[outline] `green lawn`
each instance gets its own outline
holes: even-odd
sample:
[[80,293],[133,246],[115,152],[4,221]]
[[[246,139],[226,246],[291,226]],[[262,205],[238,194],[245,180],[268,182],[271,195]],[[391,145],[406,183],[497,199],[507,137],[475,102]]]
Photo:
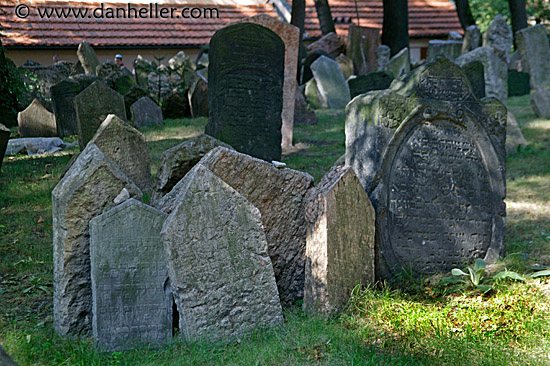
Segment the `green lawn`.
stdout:
[[[258,331],[246,338],[222,347],[206,343],[185,343],[178,339],[164,349],[105,354],[95,352],[90,339],[62,340],[52,331],[52,240],[51,191],[58,181],[62,170],[75,150],[43,158],[30,158],[22,155],[4,160],[0,177],[0,342],[20,365],[381,365],[550,365],[550,280],[543,279],[524,282],[501,281],[486,295],[470,290],[451,293],[448,288],[437,283],[438,275],[422,280],[404,272],[394,283],[379,284],[366,289],[356,289],[346,311],[336,318],[327,319],[305,316],[299,307],[285,309],[286,325],[281,329]],[[509,104],[530,146],[507,158],[507,229],[505,255],[493,269],[506,268],[525,273],[537,267],[550,265],[550,126],[550,120],[537,119],[529,106],[529,96],[510,98]],[[295,148],[284,152],[283,160],[292,168],[309,172],[317,181],[345,151],[344,115],[341,111],[319,111],[319,125],[295,127]],[[202,132],[207,121],[203,119],[167,120],[164,127],[145,129],[155,175],[162,151]]]

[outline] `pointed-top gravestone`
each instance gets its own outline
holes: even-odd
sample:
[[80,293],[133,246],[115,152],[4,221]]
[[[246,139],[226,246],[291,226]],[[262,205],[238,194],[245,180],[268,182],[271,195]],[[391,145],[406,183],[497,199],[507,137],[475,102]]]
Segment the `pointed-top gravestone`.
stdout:
[[124,172],[124,174],[144,192],[149,193],[152,191],[152,180],[149,155],[144,135],[136,129],[114,115],[108,115],[97,131],[97,132],[90,142],[95,144],[102,152]]
[[283,318],[272,266],[267,250],[267,244],[259,210],[244,197],[205,167],[199,164],[190,171],[181,182],[184,187],[175,204],[175,208],[165,222],[161,233],[166,251],[170,280],[179,315],[180,331],[186,340],[232,341],[257,328],[283,326]]
[[77,51],[77,55],[80,62],[86,74],[96,75],[96,67],[100,64],[96,54],[92,47],[86,42],[80,43]]
[[409,48],[407,47],[400,51],[391,58],[387,67],[387,70],[392,73],[393,77],[397,79],[401,76],[409,72],[411,69]]
[[510,59],[513,42],[513,34],[507,22],[505,17],[499,14],[493,20],[486,31],[483,35],[483,46],[493,48],[499,57],[505,61],[508,65]]
[[163,245],[159,234],[167,215],[134,199],[130,199],[94,218],[90,222],[90,245],[93,324],[94,343],[97,349],[105,351],[119,351],[145,345],[153,345],[157,346],[166,344],[172,337],[172,296],[169,282]]
[[8,142],[10,134],[10,130],[2,124],[0,124],[0,167],[1,169],[3,159],[4,157]]
[[124,100],[120,94],[106,85],[103,81],[98,80],[85,89],[75,97],[74,103],[77,116],[78,126],[79,143],[81,150],[85,148],[87,144],[94,135],[101,124],[109,114],[113,114],[126,121],[126,114]]
[[311,68],[323,105],[325,105],[329,108],[344,108],[351,99],[350,94],[349,87],[339,66],[338,62],[325,56],[321,56],[316,61],[312,63]]
[[163,123],[162,109],[150,98],[148,97],[143,97],[131,105],[131,120],[133,125],[137,128],[153,126],[161,126]]
[[275,160],[279,161],[281,157],[281,132],[282,122],[281,115],[283,103],[284,61],[284,43],[278,35],[266,27],[250,23],[242,23],[219,29],[211,39],[209,56],[210,60],[208,81],[209,121],[205,128],[206,133],[244,153],[269,161]]
[[380,28],[359,27],[352,23],[349,27],[347,42],[347,54],[352,61],[357,75],[368,74],[366,73],[377,71],[377,64],[376,51],[381,42],[380,35]]
[[32,103],[24,110],[18,113],[18,131],[21,137],[53,137],[57,136],[57,127],[54,114],[52,113],[42,106],[38,99],[34,99]]
[[526,28],[516,32],[516,41],[523,71],[530,74],[531,86],[534,89],[544,87],[550,87],[550,55],[550,44],[546,32],[546,26],[542,23],[535,26]]
[[76,96],[81,90],[80,84],[78,82],[68,79],[56,84],[50,88],[50,92],[53,110],[57,126],[57,132],[60,138],[78,134],[78,128],[76,112],[74,104],[74,100]]
[[444,58],[437,58],[436,61],[425,64],[393,83],[390,89],[357,97],[347,106],[346,133],[346,164],[354,169],[376,210],[376,269],[378,278],[387,278],[410,266],[417,273],[444,272],[480,257],[490,262],[495,262],[503,248],[505,207],[505,167],[506,107],[494,98],[487,98],[480,102],[472,93],[469,83],[461,68]]
[[111,160],[106,157],[95,144],[88,144],[53,190],[52,194],[54,285],[53,305],[54,309],[54,329],[61,337],[79,337],[91,334],[92,326],[92,297],[90,277],[89,238],[89,220],[115,206],[113,199],[118,196],[122,189],[126,188],[131,196],[141,199],[142,193]]

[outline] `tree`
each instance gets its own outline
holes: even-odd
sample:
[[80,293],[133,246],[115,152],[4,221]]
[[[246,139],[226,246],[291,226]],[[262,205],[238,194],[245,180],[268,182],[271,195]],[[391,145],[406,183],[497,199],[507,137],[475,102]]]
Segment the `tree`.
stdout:
[[301,61],[304,55],[302,55],[302,43],[304,31],[305,23],[305,0],[293,0],[292,3],[291,15],[291,19],[290,24],[291,24],[299,28],[300,31],[299,36],[299,43],[298,47],[299,53],[298,59],[297,76],[296,74],[297,80],[300,80],[300,74],[301,70],[300,69]]
[[514,34],[518,31],[522,29],[527,28],[527,19],[526,0],[508,0],[509,8],[510,8],[511,18],[512,30]]
[[470,8],[469,1],[467,0],[455,0],[455,3],[458,17],[460,22],[463,29],[466,30],[467,27],[471,25],[475,25],[475,21]]
[[321,28],[322,34],[325,35],[331,32],[336,32],[329,4],[328,5],[328,0],[315,0],[315,5],[319,21]]
[[396,54],[405,47],[409,47],[408,24],[408,5],[407,0],[383,0],[383,19],[382,44],[389,46],[391,50],[391,56]]

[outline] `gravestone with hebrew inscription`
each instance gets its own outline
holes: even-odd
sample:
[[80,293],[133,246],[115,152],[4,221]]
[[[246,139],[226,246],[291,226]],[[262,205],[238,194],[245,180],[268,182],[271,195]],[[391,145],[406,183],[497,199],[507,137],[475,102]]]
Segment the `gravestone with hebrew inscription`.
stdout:
[[307,193],[305,215],[308,222],[306,254],[304,298],[303,307],[306,312],[321,312],[328,315],[337,312],[345,306],[354,287],[360,283],[364,286],[374,283],[374,255],[375,215],[373,206],[351,167],[335,166],[325,175],[317,186]]
[[82,151],[95,134],[99,127],[109,114],[114,114],[126,122],[126,112],[124,102],[124,98],[118,92],[108,87],[102,80],[97,80],[75,97],[74,102],[77,117],[79,144]]
[[141,199],[142,193],[129,179],[95,144],[90,143],[82,152],[52,191],[52,214],[54,283],[53,306],[53,319],[55,332],[64,337],[78,337],[90,335],[92,328],[92,297],[90,273],[89,238],[89,221],[93,218],[115,206],[114,200],[125,187],[131,197]]
[[258,327],[275,327],[283,325],[283,317],[272,265],[269,255],[260,211],[243,196],[203,165],[197,164],[180,182],[183,188],[175,203],[174,209],[164,223],[161,234],[167,256],[168,269],[175,302],[178,308],[180,331],[186,340],[233,341]]
[[82,90],[79,83],[70,79],[68,79],[55,84],[50,89],[53,110],[57,126],[57,133],[59,137],[67,137],[71,135],[78,135],[78,130],[76,112],[74,104],[75,96]]
[[163,246],[160,236],[160,232],[167,215],[134,199],[130,199],[94,218],[90,222],[90,249],[93,323],[92,324],[95,347],[103,351],[120,351],[143,345],[164,345],[172,338],[172,298]]
[[346,130],[346,164],[352,166],[375,207],[377,217],[376,238],[377,274],[378,278],[388,278],[409,267],[418,273],[430,273],[449,270],[479,258],[495,262],[503,248],[505,208],[505,165],[506,107],[495,98],[487,98],[480,102],[472,93],[469,83],[461,68],[444,58],[437,59],[419,67],[400,80],[393,83],[390,89],[356,97],[347,109]]
[[281,159],[281,138],[284,73],[284,44],[280,37],[268,28],[253,23],[244,23],[229,26],[217,31],[210,41],[208,81],[209,120],[204,132],[230,145],[239,151],[269,161]]

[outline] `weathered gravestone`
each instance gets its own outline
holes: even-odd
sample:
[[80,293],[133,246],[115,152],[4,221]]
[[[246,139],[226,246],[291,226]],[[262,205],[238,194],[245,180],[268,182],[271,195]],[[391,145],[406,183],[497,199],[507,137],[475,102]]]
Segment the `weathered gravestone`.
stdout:
[[222,146],[231,149],[231,146],[219,141],[208,135],[204,134],[197,137],[190,139],[167,150],[162,153],[156,180],[155,200],[157,200],[171,191],[174,186],[191,170],[193,166],[197,164],[209,151],[217,147]]
[[375,71],[384,71],[388,69],[388,66],[390,62],[391,48],[385,45],[380,45],[375,51],[377,63],[377,70]]
[[79,43],[79,46],[77,52],[78,59],[80,62],[86,74],[96,75],[96,67],[100,64],[96,54],[92,47],[86,42]]
[[131,105],[131,120],[133,125],[137,128],[147,127],[152,126],[161,126],[163,123],[162,109],[149,97],[143,97]]
[[438,55],[442,55],[446,56],[449,60],[453,61],[454,60],[461,55],[462,47],[462,41],[450,40],[430,40],[429,43],[427,53],[427,59],[432,60]]
[[311,66],[319,57],[324,56],[334,59],[331,55],[324,51],[319,49],[312,52],[308,53],[306,58],[303,60],[301,68],[301,84],[305,84],[314,77],[311,70]]
[[119,351],[133,348],[144,344],[163,345],[172,338],[172,309],[173,301],[169,282],[163,245],[159,234],[167,215],[134,199],[129,199],[110,210],[90,220],[90,245],[93,327],[94,342],[97,349],[104,351]]
[[485,87],[485,93],[487,97],[495,97],[505,105],[507,102],[508,93],[507,84],[508,72],[507,63],[500,58],[493,50],[492,48],[486,47],[478,47],[472,51],[459,57],[455,61],[458,65],[463,66],[474,61],[478,61],[483,64]]
[[481,33],[479,29],[476,25],[469,25],[466,29],[463,42],[462,49],[461,53],[464,54],[469,52],[476,48],[480,47],[482,39]]
[[259,15],[243,19],[230,24],[235,24],[244,22],[257,24],[271,30],[279,36],[284,43],[285,47],[284,54],[284,72],[283,95],[282,122],[282,146],[291,146],[293,138],[294,112],[294,99],[297,81],[296,79],[299,51],[299,44],[300,32],[298,28],[293,25],[277,20],[264,13]]
[[327,108],[326,101],[322,99],[321,95],[316,83],[315,79],[311,79],[305,84],[304,89],[305,98],[312,109]]
[[323,51],[330,55],[332,59],[335,58],[342,53],[346,54],[346,39],[333,32],[331,32],[326,34],[321,38],[307,46],[308,55],[316,51]]
[[512,112],[508,111],[507,115],[506,132],[506,154],[509,155],[517,152],[520,146],[525,147],[527,146],[527,143]]
[[514,70],[508,70],[508,97],[514,96],[518,96],[525,95],[530,93],[530,75],[527,73]]
[[351,99],[350,94],[349,87],[343,74],[337,62],[325,56],[321,56],[310,66],[321,98],[322,105],[331,108],[344,108]]
[[483,258],[490,263],[496,261],[503,247],[504,225],[506,108],[495,98],[478,101],[473,95],[463,71],[456,65],[442,57],[416,69],[386,91],[372,92],[354,99],[347,109],[346,132],[346,164],[352,166],[373,203],[377,214],[376,239],[376,269],[378,278],[387,278],[410,266],[416,272],[432,273],[462,266],[475,258]]
[[2,124],[0,124],[0,167],[1,169],[3,159],[4,157],[8,142],[10,135],[10,130]]
[[151,62],[144,58],[140,55],[138,55],[134,62],[134,66],[136,81],[137,84],[146,90],[148,87],[148,74],[155,70],[155,66]]
[[146,92],[140,85],[136,83],[129,89],[127,93],[123,95],[125,106],[126,112],[126,116],[131,116],[131,106],[140,99],[148,96]]
[[136,129],[121,119],[114,115],[108,115],[98,129],[96,133],[90,142],[95,144],[112,162],[116,164],[125,175],[145,193],[150,193],[152,190],[152,180],[149,155],[144,135]]
[[161,233],[167,255],[168,269],[175,301],[178,309],[180,330],[186,340],[204,339],[218,341],[234,340],[259,327],[274,327],[283,325],[282,309],[279,300],[272,264],[267,251],[267,244],[259,211],[243,196],[203,166],[199,164],[192,169],[181,182],[184,188],[178,198],[174,209],[165,222]]
[[546,32],[546,27],[542,23],[535,26],[526,28],[516,32],[515,38],[522,66],[522,71],[529,73],[531,82],[531,88],[535,89],[541,87],[550,87],[550,44]]
[[68,79],[54,85],[50,89],[53,110],[57,127],[57,133],[60,138],[78,134],[78,128],[76,112],[74,104],[74,100],[76,96],[81,90],[80,84],[75,81]]
[[206,79],[202,76],[197,73],[197,77],[195,82],[191,86],[188,91],[188,97],[191,115],[193,118],[200,117],[209,117],[208,92],[208,83]]
[[373,206],[351,167],[335,166],[327,173],[316,187],[309,191],[306,200],[306,218],[308,222],[304,298],[303,307],[306,312],[319,311],[328,315],[337,312],[345,306],[354,287],[358,284],[366,285],[374,283],[374,261],[375,215]]
[[62,337],[75,337],[91,335],[92,327],[92,298],[90,272],[89,241],[89,221],[114,206],[113,199],[125,188],[129,191],[130,195],[140,199],[142,194],[138,187],[133,184],[116,165],[103,154],[93,142],[83,150],[64,176],[52,191],[54,286],[53,304],[54,308],[54,329]]
[[17,366],[17,365],[10,356],[4,349],[0,344],[0,365],[5,366]]
[[493,48],[496,54],[508,64],[509,62],[511,51],[513,44],[513,34],[507,22],[505,17],[499,14],[493,20],[483,35],[483,46]]
[[348,80],[348,83],[351,95],[351,99],[358,95],[363,94],[369,91],[374,90],[383,90],[388,88],[393,80],[393,76],[389,73],[384,71],[374,72],[364,75],[360,75],[354,78]]
[[126,114],[124,100],[120,94],[106,85],[103,81],[98,80],[84,90],[75,97],[74,102],[77,118],[78,126],[79,144],[82,151],[94,135],[99,127],[109,114],[113,114],[126,121]]
[[228,143],[237,150],[268,161],[281,160],[281,130],[282,122],[281,115],[283,103],[284,61],[284,43],[272,30],[256,24],[245,23],[229,26],[217,31],[210,41],[209,89],[208,94],[210,116],[204,132],[222,141]]
[[535,113],[538,117],[547,119],[550,118],[550,90],[545,88],[538,88],[532,96],[531,101],[531,105]]
[[376,49],[381,45],[380,32],[380,28],[359,27],[352,23],[349,28],[347,43],[347,54],[352,60],[356,75],[368,74],[366,73],[377,71]]
[[470,82],[474,96],[478,99],[482,99],[486,96],[485,91],[485,84],[484,67],[482,62],[478,61],[473,61],[463,65],[462,68],[467,77]]
[[387,67],[387,70],[392,73],[392,74],[396,79],[409,72],[411,69],[409,50],[410,48],[406,47],[396,54],[391,58]]
[[53,137],[57,136],[57,127],[54,114],[52,113],[42,106],[38,99],[34,99],[32,103],[24,110],[18,113],[18,132],[21,137]]

